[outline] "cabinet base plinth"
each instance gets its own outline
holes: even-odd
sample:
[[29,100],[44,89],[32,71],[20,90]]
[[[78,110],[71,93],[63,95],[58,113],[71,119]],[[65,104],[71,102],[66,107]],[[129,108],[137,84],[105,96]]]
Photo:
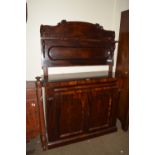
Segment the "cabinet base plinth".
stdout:
[[54,142],[48,143],[48,149],[49,149],[65,145],[77,142],[79,141],[88,139],[97,137],[98,136],[99,136],[109,133],[116,131],[117,131],[117,127],[115,126],[113,127],[112,127],[102,130],[103,131],[98,131],[84,134],[80,135],[79,136],[66,139],[62,139]]

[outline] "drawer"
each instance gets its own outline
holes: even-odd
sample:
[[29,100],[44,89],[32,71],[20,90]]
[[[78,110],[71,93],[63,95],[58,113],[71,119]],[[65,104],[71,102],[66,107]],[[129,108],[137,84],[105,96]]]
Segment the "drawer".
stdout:
[[114,78],[86,78],[82,79],[76,79],[64,81],[62,80],[63,81],[53,82],[45,82],[45,86],[46,88],[50,88],[65,87],[71,87],[79,85],[78,86],[86,85],[84,86],[89,85],[93,85],[97,84],[110,85],[108,86],[115,84],[116,84],[116,79]]
[[68,94],[66,93],[71,92],[78,93],[76,92],[83,93],[81,92],[86,93],[88,92],[86,91],[92,90],[96,91],[101,90],[108,90],[106,91],[111,90],[109,91],[116,90],[118,88],[116,83],[114,83],[110,85],[105,83],[106,84],[98,84],[82,85],[77,85],[66,87],[68,86],[62,87],[47,87],[45,90],[47,99],[49,96],[50,98],[54,95],[58,93],[63,93]]

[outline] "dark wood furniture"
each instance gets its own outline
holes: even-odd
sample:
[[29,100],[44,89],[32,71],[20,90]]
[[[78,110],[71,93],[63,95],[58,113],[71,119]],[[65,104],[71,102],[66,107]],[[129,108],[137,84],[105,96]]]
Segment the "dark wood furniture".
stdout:
[[118,117],[120,120],[122,124],[122,128],[125,130],[129,129],[128,128],[129,122],[129,10],[125,11],[123,11],[121,15],[120,31],[119,36],[119,40],[118,53],[116,71],[116,77],[118,78],[118,82],[119,86],[120,96],[118,108]]
[[[41,33],[42,61],[42,66],[44,73],[44,75],[41,80],[40,77],[37,77],[37,84],[40,120],[42,145],[44,149],[51,148],[96,136],[104,134],[109,132],[116,131],[116,121],[118,93],[117,84],[117,80],[113,76],[112,70],[113,62],[113,57],[115,45],[115,32],[105,30],[98,24],[94,24],[83,22],[68,22],[64,20],[56,26],[41,25],[40,31]],[[84,66],[86,65],[109,65],[109,72],[81,73],[76,74],[48,75],[48,67],[73,66]],[[42,86],[45,90],[45,109],[43,109],[43,104],[41,90]]]
[[26,141],[28,142],[32,139],[37,137],[39,134],[39,123],[38,110],[37,97],[36,92],[36,88],[35,81],[27,81],[26,84]]

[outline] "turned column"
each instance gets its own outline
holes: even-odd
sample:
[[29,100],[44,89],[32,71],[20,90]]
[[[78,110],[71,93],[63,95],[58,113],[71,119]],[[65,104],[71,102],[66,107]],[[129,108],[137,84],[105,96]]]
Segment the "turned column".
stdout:
[[43,150],[46,150],[47,148],[47,144],[46,133],[45,122],[44,113],[43,104],[42,89],[42,83],[40,79],[42,78],[40,77],[36,77],[36,86],[37,90],[36,88],[37,94],[37,102],[39,114],[39,118],[40,132],[40,136]]

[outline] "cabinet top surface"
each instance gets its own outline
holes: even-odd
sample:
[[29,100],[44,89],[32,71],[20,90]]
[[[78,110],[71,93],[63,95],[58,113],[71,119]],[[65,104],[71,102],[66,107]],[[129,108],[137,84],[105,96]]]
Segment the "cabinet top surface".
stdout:
[[104,78],[105,80],[108,79],[114,79],[114,73],[111,75],[109,75],[107,71],[102,71],[98,72],[90,72],[76,73],[58,74],[48,75],[48,79],[44,78],[43,79],[44,82],[56,82],[63,81],[78,80],[86,80],[100,78]]

